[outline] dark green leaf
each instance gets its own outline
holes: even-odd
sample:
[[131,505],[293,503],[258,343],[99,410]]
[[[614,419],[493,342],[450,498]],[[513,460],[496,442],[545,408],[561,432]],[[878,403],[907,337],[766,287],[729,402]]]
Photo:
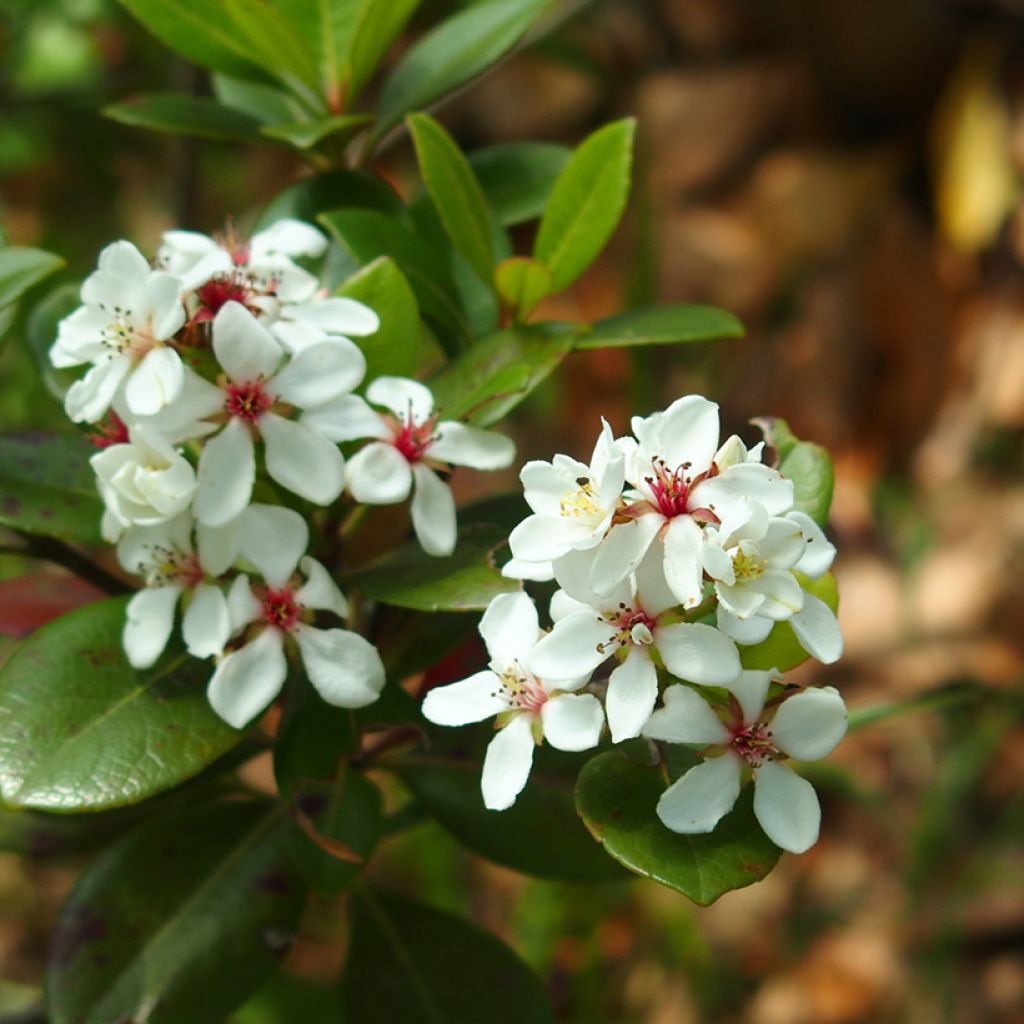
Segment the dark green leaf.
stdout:
[[398,123],[408,112],[425,108],[444,95],[489,67],[510,50],[550,5],[550,0],[486,0],[452,16],[413,45],[401,58],[383,86],[378,104],[378,137]]
[[485,284],[491,287],[495,261],[491,238],[491,223],[492,217],[472,168],[451,136],[437,121],[425,114],[410,114],[407,121],[413,140],[422,176],[451,243]]
[[137,803],[195,775],[238,742],[242,735],[225,724],[207,704],[204,687],[212,667],[175,650],[164,655],[153,668],[141,671],[131,669],[120,646],[127,598],[114,598],[78,609],[51,622],[20,644],[0,671],[0,796],[8,805],[58,811],[97,810]]
[[417,371],[420,359],[420,331],[419,310],[412,289],[395,262],[387,257],[381,257],[366,266],[342,285],[336,293],[362,302],[374,310],[380,319],[380,327],[374,335],[354,339],[365,355],[367,362],[366,381],[384,375],[413,376]]
[[779,453],[779,471],[794,482],[794,507],[808,515],[824,528],[827,521],[834,489],[834,467],[828,451],[822,446],[798,439],[792,432],[785,420],[778,418],[763,418],[755,421],[764,433],[766,442]]
[[507,533],[487,523],[463,527],[460,531],[455,554],[442,558],[426,554],[417,543],[412,542],[390,553],[354,575],[351,582],[369,597],[391,605],[422,611],[472,611],[484,609],[495,595],[519,589],[517,582],[503,577],[492,561],[493,553],[507,541]]
[[561,290],[570,284],[593,262],[604,247],[618,223],[629,195],[635,120],[627,118],[602,127],[580,145],[556,181],[539,228],[533,255],[551,269],[554,289]]
[[99,528],[103,507],[97,491],[94,474],[88,460],[96,452],[80,434],[58,435],[25,432],[0,436],[0,524],[31,533],[86,543],[100,543]]
[[316,67],[320,93],[326,98],[331,109],[339,111],[345,108],[344,81],[346,74],[346,52],[350,43],[360,0],[275,0],[278,6],[294,26],[296,32],[311,56]]
[[245,114],[207,98],[173,93],[153,93],[134,97],[124,102],[107,106],[103,110],[104,115],[122,124],[180,135],[190,135],[203,138],[241,142],[260,142],[259,122]]
[[253,61],[302,98],[311,107],[326,110],[315,55],[291,19],[280,7],[280,0],[220,0],[216,7],[234,23],[239,41]]
[[494,936],[444,912],[381,893],[359,890],[352,904],[352,942],[343,980],[342,1005],[345,1020],[360,1024],[492,1024],[554,1024],[555,1019],[539,979],[514,953]]
[[349,77],[347,95],[348,104],[352,103],[372,76],[389,48],[422,0],[362,0],[355,18],[346,57]]
[[156,819],[127,835],[86,869],[63,909],[56,930],[46,988],[52,1024],[110,1024],[115,1021],[145,1021],[156,1024],[216,1024],[261,984],[291,943],[303,904],[303,892],[283,856],[287,822],[284,805],[262,802],[214,803]]
[[543,214],[555,182],[573,153],[568,147],[550,143],[525,142],[498,145],[479,150],[469,156],[469,161],[480,183],[487,201],[500,223],[507,227],[538,218]]
[[747,786],[733,810],[721,820],[713,833],[702,835],[681,835],[668,830],[656,816],[656,805],[667,784],[659,768],[628,759],[616,750],[593,757],[581,770],[576,787],[577,810],[590,830],[603,844],[608,853],[628,869],[678,891],[700,905],[709,905],[726,892],[749,885],[765,877],[776,863],[781,852],[768,840],[753,817],[752,786]]
[[261,124],[290,121],[302,115],[308,111],[288,93],[277,86],[242,80],[228,75],[214,73],[212,77],[213,92],[217,101],[223,105],[246,115]]
[[[477,617],[460,612],[418,613],[390,606],[378,610],[377,621],[381,636],[389,636],[389,641],[382,653],[389,676],[400,680],[429,669],[477,635]],[[412,712],[407,721],[416,718],[416,708],[414,703],[405,708]]]
[[297,121],[264,125],[259,131],[263,136],[286,143],[299,149],[308,149],[317,147],[326,140],[337,146],[342,146],[352,139],[373,120],[372,115],[356,114],[337,116],[310,121]]
[[60,257],[38,249],[18,247],[1,247],[0,252],[0,309],[14,303],[29,289],[64,266],[66,262]]
[[525,320],[536,307],[540,301],[552,291],[552,280],[551,273],[545,265],[537,261],[524,257],[513,257],[503,261],[495,270],[494,279],[500,298],[508,309],[512,310],[518,320]]
[[485,427],[498,421],[523,400],[556,369],[572,348],[577,331],[574,326],[561,324],[538,324],[508,329],[489,336],[462,354],[428,382],[435,396],[437,408],[446,419],[468,418],[474,424]]
[[744,332],[742,324],[731,314],[711,306],[680,304],[639,309],[598,322],[591,332],[581,336],[575,347],[582,349],[696,342],[727,338],[741,337]]
[[360,171],[339,170],[304,178],[276,195],[260,213],[256,228],[266,227],[283,217],[294,217],[311,223],[315,222],[322,211],[357,208],[363,211],[372,210],[382,213],[400,213],[403,208],[398,196],[380,179]]

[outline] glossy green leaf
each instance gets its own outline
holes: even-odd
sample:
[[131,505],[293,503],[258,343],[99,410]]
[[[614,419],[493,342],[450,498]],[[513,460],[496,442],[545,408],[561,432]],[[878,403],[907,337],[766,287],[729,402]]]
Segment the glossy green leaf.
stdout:
[[625,347],[707,341],[725,338],[741,337],[744,332],[742,324],[731,314],[711,306],[681,304],[653,307],[632,311],[598,322],[589,333],[581,335],[576,347],[582,349],[613,347]]
[[416,42],[401,58],[384,84],[378,103],[378,137],[398,123],[408,112],[425,108],[444,95],[488,68],[508,52],[525,34],[530,27],[551,5],[550,0],[486,0],[457,13]]
[[99,528],[103,507],[97,491],[94,474],[88,460],[97,451],[79,434],[60,435],[31,432],[0,435],[0,524],[30,533],[85,543],[100,543]]
[[436,120],[425,114],[410,114],[407,121],[413,140],[422,176],[449,240],[483,282],[491,286],[495,260],[491,239],[491,215],[476,177],[466,158],[450,135]]
[[348,74],[347,98],[350,105],[376,71],[384,55],[420,4],[422,0],[361,0],[354,22],[346,55]]
[[218,73],[211,75],[214,98],[222,105],[242,113],[260,124],[287,122],[308,114],[308,110],[289,93],[275,85],[249,81]]
[[339,112],[345,108],[344,81],[346,77],[346,53],[350,44],[354,25],[361,0],[275,0],[276,4],[292,24],[315,65],[319,92],[325,97],[329,108]]
[[505,226],[511,226],[539,218],[543,214],[556,180],[570,159],[573,150],[565,146],[551,143],[525,142],[497,145],[476,151],[469,156],[469,161],[480,183],[487,201],[500,223]]
[[358,171],[340,170],[304,178],[278,193],[262,210],[257,220],[257,228],[266,227],[282,217],[294,217],[311,223],[315,222],[322,211],[347,209],[372,210],[381,213],[400,213],[404,207],[395,192],[377,177]]
[[123,102],[107,106],[102,110],[105,116],[126,125],[179,135],[189,135],[209,139],[242,142],[260,142],[259,122],[245,114],[207,98],[173,93],[151,93],[137,96]]
[[345,1020],[360,1024],[499,1024],[554,1024],[555,1019],[540,980],[512,951],[489,932],[485,932],[448,913],[385,894],[358,889],[351,905],[352,941],[343,979],[342,1008]]
[[280,0],[220,0],[216,7],[233,21],[240,42],[253,61],[306,101],[312,107],[321,107],[326,111],[327,105],[323,100],[315,55],[293,21],[282,8]]
[[316,147],[329,140],[333,145],[344,146],[374,120],[371,115],[357,114],[337,116],[310,121],[296,121],[264,125],[259,131],[264,136],[287,144],[299,149],[310,149]]
[[779,471],[794,482],[794,508],[807,514],[822,527],[826,525],[831,505],[834,487],[834,469],[831,457],[823,446],[799,439],[793,434],[785,420],[778,418],[763,418],[755,421],[763,430],[766,442],[779,453]]
[[387,257],[381,257],[367,265],[343,284],[336,293],[362,302],[374,310],[380,319],[380,326],[376,334],[354,339],[365,355],[367,362],[366,381],[382,375],[414,376],[419,364],[421,346],[419,312],[415,296],[408,282],[394,261]]
[[576,804],[583,821],[609,854],[629,870],[674,889],[701,905],[708,905],[727,892],[749,885],[765,877],[776,864],[781,852],[766,837],[752,814],[752,787],[748,785],[733,810],[721,820],[712,834],[682,835],[668,830],[656,816],[656,805],[667,784],[660,768],[631,760],[618,751],[609,751],[593,758],[581,769],[576,786]]
[[574,281],[596,258],[609,240],[623,213],[629,195],[635,120],[627,118],[605,126],[594,133],[579,146],[555,183],[540,225],[534,247],[534,256],[548,266],[551,271],[555,290],[562,290]]
[[[739,647],[742,666],[747,669],[788,671],[803,663],[810,657],[801,645],[791,625],[785,621],[776,623],[768,637],[761,644]],[[835,612],[838,608],[838,591],[835,579],[830,572],[813,582],[801,574],[796,573],[804,590],[822,600]]]
[[421,611],[474,611],[484,609],[494,596],[518,589],[517,581],[503,578],[493,562],[493,554],[507,542],[507,533],[489,524],[474,524],[461,528],[454,555],[441,558],[426,554],[416,542],[410,542],[373,563],[353,576],[351,583],[368,596],[391,605]]
[[[487,859],[532,876],[587,883],[623,878],[623,873],[581,825],[574,806],[573,789],[575,778],[587,755],[564,753],[545,745],[537,750],[529,782],[512,807],[500,813],[486,809],[479,785],[485,749],[494,734],[489,724],[444,731],[430,725],[431,748],[398,756],[387,766],[399,775],[422,806],[461,843]],[[466,674],[484,667],[481,663]]]
[[65,261],[58,256],[38,249],[19,247],[0,247],[0,310],[17,301],[26,291],[60,269],[65,265]]
[[447,419],[467,418],[474,424],[485,427],[498,421],[523,400],[557,368],[572,348],[576,334],[575,326],[559,324],[538,324],[507,329],[481,340],[428,381],[440,413]]
[[543,298],[551,293],[553,284],[551,274],[547,267],[538,261],[523,257],[513,257],[503,261],[495,270],[494,279],[497,290],[504,305],[513,312],[518,320],[523,320],[529,316]]
[[237,743],[242,736],[215,715],[206,700],[205,685],[212,667],[173,649],[148,670],[132,670],[120,646],[127,598],[115,598],[86,606],[56,619],[22,642],[0,670],[0,797],[7,805],[58,811],[97,810],[133,804],[191,778]]
[[45,990],[53,1024],[110,1024],[114,1021],[144,1021],[155,1024],[217,1024],[264,981],[290,946],[303,904],[303,891],[284,857],[287,822],[284,805],[250,801],[208,804],[156,819],[125,836],[85,870],[63,909],[56,929]]

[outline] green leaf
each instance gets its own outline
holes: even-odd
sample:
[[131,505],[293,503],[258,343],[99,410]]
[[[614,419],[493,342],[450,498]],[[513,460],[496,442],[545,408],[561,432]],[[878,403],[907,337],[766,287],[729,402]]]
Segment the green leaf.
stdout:
[[413,140],[422,176],[451,243],[485,284],[491,286],[495,260],[491,239],[492,216],[472,168],[453,139],[439,123],[425,114],[410,114],[407,121]]
[[291,944],[303,904],[303,892],[283,855],[287,824],[284,805],[260,801],[211,804],[155,819],[124,837],[85,870],[60,914],[45,988],[52,1024],[109,1024],[114,1021],[146,1021],[152,1024],[215,1024],[259,986]]
[[514,313],[517,320],[525,320],[544,297],[552,292],[552,280],[551,273],[545,265],[537,261],[524,257],[513,257],[503,261],[495,270],[494,279],[497,290],[504,305]]
[[450,1024],[554,1024],[555,1019],[539,979],[509,948],[493,936],[447,913],[386,894],[359,889],[351,905],[352,938],[342,986],[343,1019],[361,1024]]
[[345,58],[348,71],[348,104],[352,103],[372,76],[389,48],[420,4],[421,0],[363,0],[356,15]]
[[[766,639],[759,644],[739,647],[741,662],[745,669],[768,670],[776,669],[780,672],[785,672],[801,664],[810,657],[800,644],[795,632],[789,622],[777,622]],[[821,599],[836,613],[838,607],[838,591],[834,577],[829,573],[813,581],[799,573],[795,573],[805,591]]]
[[14,303],[29,289],[64,266],[66,262],[60,257],[38,249],[18,247],[1,247],[0,252],[0,310]]
[[630,760],[617,751],[609,751],[592,758],[581,770],[576,787],[576,806],[586,825],[610,855],[628,869],[678,891],[700,905],[708,905],[727,892],[749,885],[767,876],[781,853],[766,837],[752,814],[752,786],[748,785],[732,811],[721,820],[712,834],[684,835],[672,832],[656,817],[656,805],[667,784],[659,767]]
[[550,5],[550,0],[486,0],[454,15],[416,42],[401,58],[383,85],[378,103],[376,134],[378,138],[400,121],[408,112],[425,108],[444,95],[488,68],[511,49]]
[[528,875],[568,881],[591,882],[622,879],[623,873],[580,824],[573,801],[573,784],[582,761],[581,756],[558,751],[546,745],[536,751],[530,779],[512,807],[499,813],[486,809],[479,785],[485,749],[494,734],[489,725],[477,727],[441,732],[432,726],[430,750],[416,751],[396,758],[386,766],[399,775],[419,803],[448,831],[465,846],[488,859]]
[[69,387],[81,374],[81,368],[55,368],[50,361],[49,352],[57,336],[59,322],[81,305],[80,292],[80,283],[67,282],[58,286],[46,294],[31,308],[26,321],[25,334],[30,356],[48,392],[61,403]]
[[335,781],[328,783],[305,783],[295,801],[295,819],[289,834],[289,856],[293,865],[308,885],[322,897],[329,898],[338,894],[358,877],[369,860],[379,839],[383,820],[381,791],[376,785],[355,769],[344,767]]
[[807,514],[822,527],[826,525],[831,505],[834,487],[834,467],[828,451],[822,446],[798,439],[792,432],[784,419],[768,417],[753,421],[763,430],[766,442],[779,453],[779,471],[794,482],[794,508]]
[[369,597],[387,604],[420,611],[475,611],[484,609],[495,595],[519,589],[516,581],[502,577],[492,560],[495,551],[507,542],[507,532],[489,524],[474,524],[460,529],[455,554],[442,558],[426,554],[416,542],[411,542],[386,555],[351,577],[351,583]]
[[0,435],[0,524],[30,533],[85,543],[101,543],[99,526],[103,511],[103,504],[96,489],[95,476],[88,460],[96,451],[78,434],[65,435],[26,432]]
[[482,340],[461,355],[428,381],[440,413],[447,419],[467,418],[476,425],[486,427],[498,421],[523,400],[557,368],[572,348],[577,329],[569,324],[538,324],[507,329]]
[[707,341],[724,338],[742,337],[744,333],[743,325],[731,314],[711,306],[680,304],[646,308],[632,311],[598,322],[590,333],[581,336],[575,347],[582,349],[635,346]]
[[360,0],[276,0],[277,5],[292,24],[315,65],[319,91],[327,99],[329,108],[340,112],[346,107],[343,83],[345,77],[346,51],[349,45]]
[[278,193],[262,210],[257,220],[256,229],[266,227],[283,217],[294,217],[311,223],[316,221],[322,211],[354,208],[397,214],[403,210],[400,198],[382,180],[364,172],[341,170],[305,178]]
[[627,118],[608,125],[595,132],[579,146],[557,180],[540,224],[533,255],[550,268],[555,291],[565,289],[596,259],[615,229],[624,210],[629,193],[635,120]]
[[296,121],[264,125],[259,131],[264,136],[274,140],[283,142],[298,149],[312,149],[329,139],[333,145],[340,146],[345,145],[374,120],[372,116],[364,114],[349,114],[309,121]]
[[354,339],[367,359],[366,381],[383,375],[414,376],[420,361],[420,329],[419,312],[415,296],[408,282],[395,262],[388,257],[380,257],[367,265],[343,284],[335,293],[364,303],[376,312],[380,320],[380,327],[374,335]]
[[469,161],[480,183],[487,201],[500,223],[507,227],[539,218],[543,214],[556,180],[570,159],[572,152],[568,147],[550,143],[525,142],[497,145],[479,150],[469,156]]
[[127,598],[116,598],[83,607],[51,622],[21,643],[0,670],[0,797],[7,805],[57,811],[100,810],[136,803],[191,778],[236,744],[242,736],[219,719],[206,701],[205,686],[212,667],[173,649],[150,669],[131,669],[120,646]]
[[214,96],[220,104],[240,112],[261,124],[289,121],[301,117],[308,110],[290,94],[277,86],[242,80],[228,75],[215,73],[211,76]]
[[241,142],[260,142],[259,121],[208,98],[172,93],[152,93],[136,96],[123,102],[103,107],[103,115],[122,124],[180,135],[189,135],[208,139]]

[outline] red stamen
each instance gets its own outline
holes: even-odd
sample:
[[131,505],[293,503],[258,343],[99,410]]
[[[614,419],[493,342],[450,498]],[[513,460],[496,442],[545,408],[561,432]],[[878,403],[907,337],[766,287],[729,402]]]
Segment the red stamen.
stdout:
[[200,301],[200,307],[193,319],[196,323],[213,319],[219,310],[229,301],[235,301],[247,307],[252,295],[252,290],[248,281],[243,275],[236,273],[218,274],[197,289],[196,293]]
[[653,464],[654,475],[645,478],[653,498],[653,503],[661,514],[668,518],[687,514],[687,502],[691,481],[685,474],[690,467],[690,463],[684,463],[672,471],[662,459],[654,459]]
[[758,768],[767,760],[771,760],[780,753],[771,738],[772,734],[765,722],[757,722],[750,726],[746,726],[740,723],[729,728],[733,735],[730,745],[734,752],[754,768]]
[[118,444],[128,443],[130,439],[127,426],[114,411],[110,410],[104,420],[94,426],[92,432],[87,435],[90,443],[99,448],[105,448]]
[[298,602],[292,589],[288,587],[277,589],[268,587],[263,597],[261,611],[263,620],[269,625],[288,632],[292,631],[298,621],[303,609]]
[[228,383],[226,387],[227,398],[224,406],[231,416],[237,417],[251,424],[256,424],[264,412],[272,405],[274,400],[264,389],[262,381],[259,380],[242,384]]
[[418,426],[412,421],[411,413],[408,421],[393,421],[392,427],[393,435],[393,444],[409,463],[414,463],[422,460],[427,450],[436,439],[434,431],[438,418],[434,416]]

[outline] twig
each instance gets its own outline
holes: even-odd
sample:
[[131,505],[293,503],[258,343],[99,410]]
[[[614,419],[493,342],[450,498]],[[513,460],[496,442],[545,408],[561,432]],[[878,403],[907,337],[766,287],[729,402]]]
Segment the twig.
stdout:
[[104,592],[113,595],[128,594],[132,589],[128,584],[82,555],[67,543],[53,538],[38,536],[16,531],[17,534],[26,544],[23,554],[60,565]]

